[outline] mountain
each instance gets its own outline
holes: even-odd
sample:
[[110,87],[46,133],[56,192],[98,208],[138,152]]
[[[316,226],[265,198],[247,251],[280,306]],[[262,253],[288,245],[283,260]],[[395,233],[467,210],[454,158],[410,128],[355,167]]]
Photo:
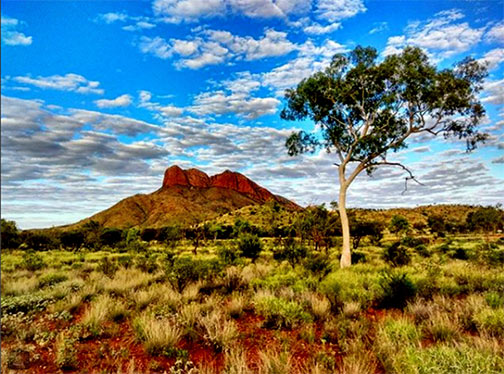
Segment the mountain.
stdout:
[[86,219],[65,227],[68,229],[77,227],[91,220],[97,221],[107,227],[125,228],[134,227],[160,227],[170,225],[186,225],[211,219],[221,215],[246,206],[257,205],[262,205],[269,202],[276,202],[288,210],[301,210],[299,206],[290,200],[274,194],[259,185],[240,173],[227,170],[223,173],[211,176],[197,169],[184,170],[175,165],[168,168],[165,172],[162,187],[158,190],[149,194],[138,194],[122,200],[113,206]]

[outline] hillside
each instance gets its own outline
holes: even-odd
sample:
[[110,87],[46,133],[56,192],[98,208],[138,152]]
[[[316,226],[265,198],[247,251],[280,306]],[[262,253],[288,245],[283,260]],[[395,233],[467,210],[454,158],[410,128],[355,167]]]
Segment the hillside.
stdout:
[[276,195],[239,173],[228,171],[210,177],[202,171],[195,169],[184,170],[177,166],[172,166],[166,170],[161,189],[149,194],[139,194],[126,198],[109,208],[74,224],[63,227],[65,229],[73,229],[92,220],[96,221],[106,227],[126,228],[133,227],[160,227],[170,225],[187,225],[211,219],[226,213],[248,206],[258,206],[270,202],[275,202],[289,211],[302,209],[296,204],[282,197]]

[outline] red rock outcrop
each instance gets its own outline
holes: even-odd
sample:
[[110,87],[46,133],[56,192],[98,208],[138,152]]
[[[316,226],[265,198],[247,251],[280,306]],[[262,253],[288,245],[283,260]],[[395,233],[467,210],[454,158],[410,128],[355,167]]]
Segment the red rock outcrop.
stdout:
[[210,177],[205,173],[197,169],[182,170],[179,166],[175,165],[167,169],[165,172],[163,183],[163,188],[168,188],[172,186],[182,186],[203,188],[216,187],[234,190],[244,194],[256,200],[263,202],[270,200],[280,200],[266,189],[260,186],[240,173],[228,171]]

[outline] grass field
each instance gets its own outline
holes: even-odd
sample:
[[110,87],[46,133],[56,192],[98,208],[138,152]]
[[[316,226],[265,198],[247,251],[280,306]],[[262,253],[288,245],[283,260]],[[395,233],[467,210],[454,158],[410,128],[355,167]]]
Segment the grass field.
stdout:
[[400,250],[389,249],[395,237],[385,236],[379,248],[363,240],[355,256],[356,264],[342,271],[338,266],[339,250],[337,246],[321,252],[294,253],[282,260],[276,254],[281,245],[270,239],[262,239],[264,249],[255,261],[236,255],[236,243],[231,240],[206,241],[194,256],[190,242],[181,242],[174,250],[153,244],[143,253],[96,251],[49,251],[43,252],[1,251],[2,372],[51,373],[63,372],[98,373],[402,373],[504,373],[504,241],[496,237],[461,236],[403,244]]

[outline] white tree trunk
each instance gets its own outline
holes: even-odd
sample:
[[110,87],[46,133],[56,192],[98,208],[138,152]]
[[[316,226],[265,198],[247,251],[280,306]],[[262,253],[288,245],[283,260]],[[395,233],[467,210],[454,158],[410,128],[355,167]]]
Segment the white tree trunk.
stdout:
[[343,242],[342,245],[342,251],[340,263],[341,268],[349,267],[351,264],[350,236],[349,223],[346,210],[346,194],[347,188],[344,184],[340,184],[339,201],[339,212],[341,221]]

